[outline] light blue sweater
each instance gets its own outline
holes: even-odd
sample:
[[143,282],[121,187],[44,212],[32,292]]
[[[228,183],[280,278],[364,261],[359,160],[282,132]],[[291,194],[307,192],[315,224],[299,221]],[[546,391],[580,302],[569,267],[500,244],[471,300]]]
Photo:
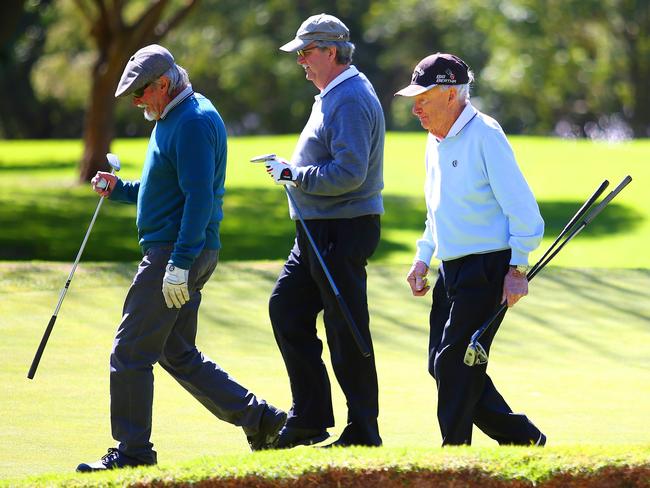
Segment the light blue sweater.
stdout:
[[223,216],[222,207],[226,165],[226,132],[222,119],[210,101],[200,94],[193,94],[183,100],[156,123],[151,135],[140,181],[126,182],[119,180],[110,197],[113,200],[129,203],[137,203],[137,224],[140,244],[144,251],[151,247],[173,246],[170,262],[180,268],[189,269],[195,259],[203,249],[220,249],[219,226]]
[[[353,65],[334,79],[316,99],[309,119],[301,134],[290,163],[297,168],[298,188],[288,187],[305,219],[324,219],[349,218],[373,214],[383,214],[383,203],[381,193],[383,186],[383,154],[385,125],[382,108],[372,86],[365,76],[357,71]],[[297,214],[289,201],[291,218],[297,220]]]
[[452,260],[466,255],[508,249],[512,250],[511,265],[527,265],[529,253],[539,246],[544,232],[544,224],[535,198],[517,164],[512,150],[501,127],[494,119],[477,111],[472,105],[468,104],[443,140],[439,141],[430,133],[427,140],[425,194],[427,209],[426,227],[422,237],[417,243],[416,259],[429,264],[432,256],[442,260]]

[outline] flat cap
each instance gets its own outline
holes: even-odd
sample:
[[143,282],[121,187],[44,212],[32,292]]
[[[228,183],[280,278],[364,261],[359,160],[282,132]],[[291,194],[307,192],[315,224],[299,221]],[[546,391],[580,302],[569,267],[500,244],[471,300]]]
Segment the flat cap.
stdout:
[[127,96],[148,83],[158,78],[168,70],[175,64],[174,56],[165,48],[157,44],[153,44],[144,47],[137,51],[129,60],[123,72],[115,93],[115,97]]
[[304,48],[314,41],[350,41],[350,34],[349,30],[344,23],[334,16],[323,13],[322,14],[311,16],[303,22],[296,33],[296,38],[280,47],[280,51],[291,52]]

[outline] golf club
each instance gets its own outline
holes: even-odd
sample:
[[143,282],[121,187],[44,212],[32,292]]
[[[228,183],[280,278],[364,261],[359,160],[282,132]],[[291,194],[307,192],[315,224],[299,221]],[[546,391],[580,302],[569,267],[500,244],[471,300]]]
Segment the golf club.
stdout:
[[[59,295],[59,299],[53,314],[46,328],[27,375],[28,379],[33,379],[45,348],[57,318],[61,306],[71,282],[97,216],[104,200],[104,196],[101,196],[93,216],[67,280]],[[108,162],[111,167],[111,174],[114,174],[121,169],[120,161],[116,155],[108,152],[106,156]],[[100,189],[106,189],[109,185],[107,180],[101,179],[97,185]],[[99,185],[103,182],[103,185]]]
[[[347,305],[341,295],[331,275],[303,218],[300,209],[285,184],[284,189],[296,212],[303,229],[325,275],[334,294],[340,309],[358,348],[362,355],[367,358],[371,356],[370,350],[358,328]],[[276,158],[276,154],[268,154],[251,158],[251,162],[265,162]]]
[[[596,191],[582,206],[565,227],[542,257],[530,270],[526,276],[529,282],[556,256],[567,243],[587,226],[611,201],[626,186],[631,182],[632,178],[628,174],[619,185],[606,196],[596,207],[592,208],[588,215],[577,226],[576,224],[588,212],[590,208],[607,187],[609,182],[605,179]],[[490,319],[483,324],[472,336],[466,350],[463,362],[469,366],[488,363],[488,355],[484,348],[478,341],[499,316],[505,312],[508,304],[504,302]],[[564,238],[557,248],[554,247]]]
[[[540,267],[546,264],[544,260],[553,250],[558,243],[587,211],[603,192],[609,184],[608,180],[604,180],[596,190],[584,203],[559,234],[555,240],[536,264],[531,268],[527,274],[527,280],[530,281]],[[485,322],[472,336],[464,357],[464,363],[470,366],[477,364],[485,364],[488,359],[487,353],[478,340],[499,316],[507,310],[507,303],[504,302],[488,321]]]

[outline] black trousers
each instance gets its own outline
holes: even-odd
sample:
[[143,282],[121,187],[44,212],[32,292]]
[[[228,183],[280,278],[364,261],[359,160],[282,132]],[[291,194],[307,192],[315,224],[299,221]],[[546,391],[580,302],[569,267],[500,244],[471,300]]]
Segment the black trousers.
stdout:
[[[347,424],[340,438],[343,443],[365,445],[381,445],[378,429],[378,386],[374,357],[364,358],[358,350],[328,282],[300,224],[296,221],[296,240],[270,297],[269,310],[274,333],[288,372],[293,400],[287,424],[291,427],[320,429],[334,426],[330,382],[322,357],[322,341],[317,337],[316,321],[318,313],[322,310],[333,370],[346,398],[348,410]],[[311,220],[306,222],[321,254],[362,335],[372,350],[367,299],[366,260],[375,252],[380,236],[380,218],[376,214],[351,219]]]
[[171,247],[149,249],[140,264],[125,300],[122,320],[117,331],[110,360],[111,425],[114,439],[119,442],[118,449],[125,454],[148,463],[157,461],[151,441],[153,389],[154,379],[152,366],[157,362],[203,405],[218,418],[243,428],[248,436],[258,431],[266,403],[238,383],[225,371],[198,350],[195,344],[202,289],[217,265],[218,251],[203,250],[190,269],[188,281],[190,300],[179,309],[167,309],[162,292],[162,281],[171,252]]
[[[433,290],[433,303],[430,316],[429,371],[436,380],[438,391],[438,418],[444,445],[471,444],[473,423],[500,444],[527,445],[538,441],[541,433],[523,414],[514,414],[486,372],[487,364],[469,367],[462,361],[472,334],[495,313],[501,302],[504,278],[508,270],[510,250],[489,253],[470,255],[458,259],[442,262],[439,268],[439,275]],[[481,343],[487,352],[502,320],[502,314],[481,339]]]

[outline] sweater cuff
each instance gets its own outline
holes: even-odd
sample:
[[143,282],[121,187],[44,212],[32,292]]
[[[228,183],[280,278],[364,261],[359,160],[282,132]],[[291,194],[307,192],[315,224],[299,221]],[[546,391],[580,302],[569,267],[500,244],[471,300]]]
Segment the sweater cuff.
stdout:
[[305,175],[308,167],[300,167],[292,166],[292,170],[294,174],[296,177],[296,181],[299,185],[302,184]]
[[124,182],[118,177],[117,177],[115,186],[108,197],[110,200],[121,201],[125,201],[124,188]]
[[521,265],[528,266],[528,253],[515,250],[516,249],[511,249],[511,254],[510,265],[516,266]]
[[430,266],[430,262],[433,256],[433,250],[427,246],[423,246],[417,245],[417,251],[415,257],[415,261],[420,261],[424,262],[428,266]]

